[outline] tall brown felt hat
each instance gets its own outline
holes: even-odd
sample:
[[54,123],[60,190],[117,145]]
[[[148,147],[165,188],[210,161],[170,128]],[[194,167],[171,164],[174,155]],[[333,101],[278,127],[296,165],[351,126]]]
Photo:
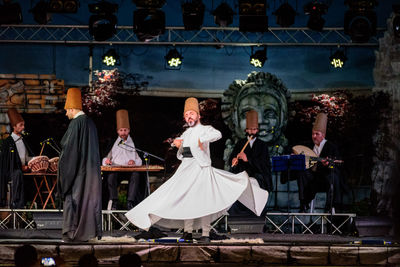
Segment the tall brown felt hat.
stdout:
[[246,113],[246,127],[247,129],[254,128],[258,128],[258,115],[257,111],[253,110],[251,110]]
[[315,122],[314,122],[312,130],[315,131],[319,131],[326,135],[327,125],[328,119],[327,114],[323,113],[319,113],[316,118]]
[[24,121],[24,119],[22,117],[15,108],[9,108],[7,112],[11,126],[14,126],[19,123]]
[[123,109],[116,111],[116,116],[117,130],[122,128],[126,128],[130,129],[129,116],[128,111],[124,109]]
[[191,98],[186,99],[185,103],[184,110],[183,114],[190,110],[197,112],[199,114],[200,114],[199,110],[199,106],[198,101],[196,98],[191,97]]
[[69,88],[67,92],[66,102],[65,105],[64,109],[78,109],[82,110],[82,103],[81,92],[79,88]]

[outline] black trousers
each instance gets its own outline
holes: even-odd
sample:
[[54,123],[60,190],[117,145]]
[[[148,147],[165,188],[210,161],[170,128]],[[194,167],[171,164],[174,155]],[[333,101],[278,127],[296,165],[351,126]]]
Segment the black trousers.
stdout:
[[141,201],[142,196],[144,193],[139,191],[141,182],[140,179],[140,174],[137,172],[110,172],[107,178],[109,197],[110,200],[118,200],[118,186],[121,180],[128,180],[128,186],[127,201],[131,201],[137,204]]
[[18,170],[14,170],[11,174],[12,185],[11,192],[11,208],[16,208],[14,209],[23,208],[25,204],[24,194],[25,196],[24,183],[24,178],[22,170],[16,169]]
[[332,196],[333,196],[332,203],[334,207],[336,203],[340,205],[341,201],[340,172],[334,168],[333,171],[323,172],[314,172],[310,169],[305,171],[299,171],[298,173],[297,180],[299,192],[299,199],[301,204],[308,204],[314,199],[317,192],[327,192],[326,208],[329,208],[330,206]]

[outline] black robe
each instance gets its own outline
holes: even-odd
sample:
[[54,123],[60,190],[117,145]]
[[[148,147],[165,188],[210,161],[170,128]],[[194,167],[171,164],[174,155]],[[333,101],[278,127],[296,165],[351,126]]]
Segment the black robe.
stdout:
[[59,192],[63,200],[63,228],[62,232],[64,236],[75,241],[86,241],[97,236],[100,238],[102,234],[101,199],[101,179],[100,160],[97,131],[95,124],[87,115],[81,115],[71,121],[67,130],[61,141],[62,151],[60,157],[58,169],[58,180]]
[[[326,209],[329,209],[331,205],[331,199],[333,207],[334,206],[341,203],[341,198],[344,185],[343,177],[341,172],[341,168],[338,164],[332,168],[325,166],[320,162],[318,162],[315,170],[312,168],[304,171],[294,172],[297,177],[297,181],[299,190],[299,199],[302,205],[311,203],[309,202],[314,199],[317,192],[327,192],[327,198]],[[320,154],[319,158],[341,159],[339,151],[336,145],[330,141],[326,141]],[[314,145],[313,143],[308,146],[313,149]],[[333,187],[333,192],[331,189],[331,183]]]
[[[7,206],[7,186],[8,182],[12,180],[11,208],[23,208],[25,204],[24,196],[25,192],[24,187],[24,182],[22,170],[22,164],[18,152],[16,145],[11,135],[9,135],[3,142],[0,151],[0,206]],[[33,157],[33,154],[26,141],[25,138],[21,138],[24,144],[28,153],[28,156]]]
[[[250,177],[256,178],[261,188],[271,192],[273,189],[271,173],[270,159],[268,149],[268,144],[258,138],[257,137],[251,148],[249,143],[245,148],[244,152],[247,156],[248,162],[244,162],[243,160],[239,160],[237,165],[230,170],[234,173],[238,173],[244,171],[246,171]],[[229,159],[229,163],[231,163],[233,158],[241,151],[248,139],[241,139],[235,146]]]

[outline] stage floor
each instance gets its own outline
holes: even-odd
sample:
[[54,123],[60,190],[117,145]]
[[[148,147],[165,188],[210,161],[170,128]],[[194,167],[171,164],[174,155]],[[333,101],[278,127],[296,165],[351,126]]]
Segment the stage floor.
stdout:
[[[381,265],[400,266],[400,247],[395,239],[378,237],[357,237],[323,234],[270,234],[266,233],[254,234],[226,234],[231,239],[222,241],[212,241],[208,243],[195,242],[191,243],[149,242],[136,241],[134,237],[141,232],[123,231],[104,232],[102,240],[93,240],[82,243],[66,243],[61,240],[61,230],[0,230],[0,260],[1,266],[13,266],[13,255],[16,248],[22,244],[32,244],[37,250],[40,257],[50,257],[61,256],[66,262],[67,266],[74,266],[82,255],[92,252],[98,259],[101,266],[118,266],[118,260],[121,255],[131,252],[139,254],[143,261],[143,266],[187,266],[200,265],[223,266],[259,266],[280,265],[323,266],[327,265],[344,266],[357,266],[361,265],[374,266]],[[181,237],[175,232],[165,232],[170,237]],[[360,244],[360,241],[367,241],[374,244]],[[194,237],[198,238],[201,234],[195,232]],[[387,244],[380,244],[383,240]]]

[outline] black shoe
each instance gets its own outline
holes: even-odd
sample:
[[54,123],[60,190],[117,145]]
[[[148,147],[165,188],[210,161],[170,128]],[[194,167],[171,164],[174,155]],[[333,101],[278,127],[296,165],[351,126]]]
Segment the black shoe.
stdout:
[[212,230],[211,232],[210,230],[209,239],[212,240],[221,240],[230,239],[225,235],[220,235],[216,233],[216,232]]
[[201,236],[199,240],[198,241],[202,243],[209,243],[210,241],[210,237],[206,236]]
[[193,238],[192,233],[184,232],[181,238],[182,239],[186,241],[193,241]]
[[134,208],[134,204],[133,201],[127,201],[127,210],[130,210]]

